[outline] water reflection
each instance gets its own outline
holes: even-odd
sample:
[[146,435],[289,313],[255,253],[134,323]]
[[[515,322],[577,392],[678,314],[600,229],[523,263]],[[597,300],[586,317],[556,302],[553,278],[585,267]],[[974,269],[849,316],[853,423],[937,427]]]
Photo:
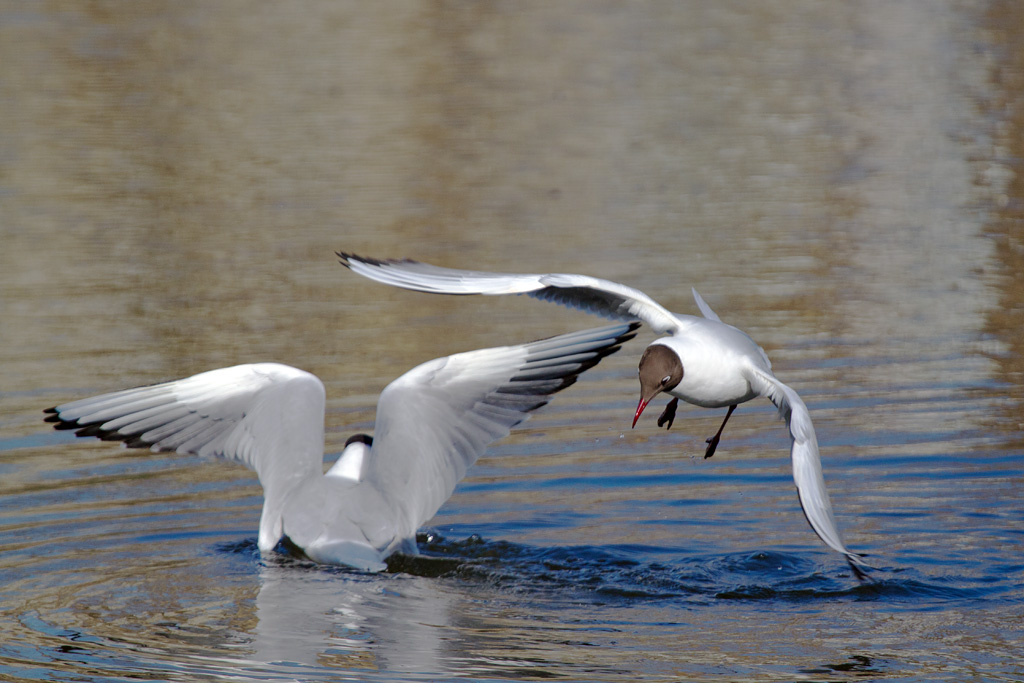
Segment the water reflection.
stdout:
[[[648,638],[670,637],[673,624],[690,619],[681,608],[687,605],[731,619],[731,606],[759,604],[828,610],[828,602],[879,601],[920,605],[984,598],[985,589],[965,590],[914,576],[892,575],[870,584],[824,576],[797,558],[778,553],[723,556],[694,561],[645,562],[642,553],[583,547],[545,549],[476,540],[453,542],[436,537],[421,539],[432,555],[418,559],[397,557],[391,574],[369,575],[272,558],[260,563],[254,625],[244,651],[226,670],[318,677],[328,670],[358,676],[360,672],[418,678],[472,671],[481,676],[539,678],[595,671],[609,677],[629,672],[615,664],[614,643],[624,630],[643,631]],[[694,644],[686,649],[696,668],[715,662],[714,644]],[[648,623],[606,619],[609,605],[621,616],[660,612],[667,623]],[[869,670],[871,657],[853,654],[848,662],[825,665],[836,670]],[[556,614],[571,607],[577,618],[563,619]]]
[[260,586],[255,605],[257,623],[250,645],[254,661],[267,663],[282,662],[316,668],[325,667],[346,671],[385,671],[395,674],[437,672],[447,670],[442,663],[455,596],[447,594],[442,583],[409,576],[376,577],[334,572],[313,568],[307,570],[273,561],[260,566]]
[[1000,91],[982,102],[987,105],[987,114],[996,122],[990,154],[984,156],[978,182],[995,200],[986,206],[984,231],[994,242],[995,266],[992,278],[997,284],[999,295],[996,304],[987,310],[984,330],[999,342],[987,348],[997,367],[996,377],[1001,383],[998,389],[1001,395],[994,407],[1000,419],[992,420],[992,428],[1002,432],[1015,443],[1016,450],[1024,446],[1024,424],[1021,420],[1021,406],[1024,399],[1024,339],[1021,334],[1024,324],[1024,225],[1024,176],[1020,162],[1024,155],[1024,144],[1021,133],[1024,129],[1024,111],[1016,94],[1024,88],[1024,59],[1017,45],[1019,38],[1017,28],[1024,19],[1017,3],[995,2],[990,4],[988,15],[988,29],[994,40],[992,49],[999,59],[994,60],[991,80],[1000,85]]
[[[0,527],[6,540],[0,554],[0,675],[55,678],[342,677],[464,676],[771,680],[811,676],[1020,677],[1022,391],[1020,109],[1023,71],[1019,4],[1000,0],[921,3],[663,3],[598,4],[571,0],[559,3],[264,4],[121,3],[0,6],[0,86],[4,135],[0,143]],[[881,556],[890,573],[875,593],[853,588],[813,542],[792,496],[783,430],[768,407],[735,415],[728,450],[700,463],[701,443],[719,419],[686,412],[670,433],[628,429],[637,357],[624,350],[586,387],[485,458],[433,524],[459,544],[479,533],[493,565],[457,547],[469,575],[390,576],[374,582],[269,564],[216,549],[253,533],[259,516],[258,488],[243,472],[48,440],[38,411],[63,400],[242,362],[277,360],[314,372],[328,383],[328,452],[372,423],[375,397],[391,378],[429,358],[591,326],[595,321],[524,300],[455,300],[397,292],[348,276],[331,255],[336,248],[489,269],[600,273],[653,294],[673,311],[692,312],[686,286],[696,284],[714,308],[765,345],[780,377],[802,393],[815,420],[833,502],[850,544]]]

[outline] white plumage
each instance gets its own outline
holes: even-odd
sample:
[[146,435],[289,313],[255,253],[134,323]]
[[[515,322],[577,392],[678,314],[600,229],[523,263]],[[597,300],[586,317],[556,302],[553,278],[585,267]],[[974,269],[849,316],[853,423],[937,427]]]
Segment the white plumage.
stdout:
[[[693,288],[692,294],[703,317],[672,313],[643,292],[619,283],[583,275],[565,274],[503,274],[445,268],[410,260],[380,260],[339,252],[341,263],[357,273],[375,281],[417,291],[450,294],[524,294],[616,320],[645,322],[657,333],[664,334],[647,348],[662,351],[643,358],[640,365],[641,397],[634,419],[634,426],[649,401],[662,391],[674,397],[657,423],[671,426],[677,399],[706,408],[730,407],[725,421],[737,405],[762,395],[776,405],[790,432],[793,474],[802,508],[811,527],[828,547],[844,555],[857,576],[863,576],[864,561],[845,547],[839,535],[822,472],[818,444],[807,407],[794,390],[774,377],[767,354],[744,332],[723,322]],[[722,429],[708,441],[707,458],[715,452]]]
[[284,537],[315,561],[377,571],[385,568],[384,559],[394,552],[416,553],[416,529],[435,514],[488,444],[502,437],[537,408],[635,335],[636,324],[622,324],[567,334],[522,345],[478,350],[429,361],[407,372],[385,388],[378,401],[374,438],[352,438],[335,464],[323,473],[325,390],[320,380],[310,373],[278,363],[248,364],[208,371],[185,379],[68,402],[46,411],[56,429],[74,429],[78,435],[122,441],[127,445],[234,460],[256,471],[265,496],[257,543],[262,553],[272,550]]

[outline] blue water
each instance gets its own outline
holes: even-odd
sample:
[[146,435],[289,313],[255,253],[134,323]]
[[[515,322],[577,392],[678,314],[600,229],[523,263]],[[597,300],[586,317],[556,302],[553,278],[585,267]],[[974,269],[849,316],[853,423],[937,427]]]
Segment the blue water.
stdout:
[[[842,416],[884,407],[886,397],[819,401],[827,474],[839,521],[850,545],[876,567],[862,582],[806,528],[789,478],[784,430],[768,404],[738,412],[732,437],[710,461],[703,460],[700,436],[716,423],[696,409],[683,412],[672,432],[612,430],[600,421],[610,412],[629,418],[630,399],[607,400],[609,386],[633,387],[629,371],[596,371],[573,388],[589,413],[560,396],[517,433],[493,447],[418,539],[421,556],[394,556],[381,576],[322,566],[280,554],[261,556],[254,543],[260,503],[258,486],[244,469],[175,455],[148,454],[43,431],[7,443],[6,461],[45,460],[33,477],[3,495],[4,644],[0,646],[0,666],[14,678],[171,678],[430,680],[439,678],[612,680],[640,676],[655,680],[726,676],[764,680],[893,678],[907,681],[1019,675],[1024,564],[1016,560],[1024,534],[1017,494],[1022,460],[989,432],[937,429],[926,436],[886,430],[863,440],[842,426]],[[939,398],[946,386],[901,389],[919,399],[886,407],[912,416],[923,408],[950,415],[966,406]],[[978,386],[974,402],[984,406],[998,387]],[[894,454],[872,456],[877,447]]]
[[[1024,343],[1024,220],[1021,3],[978,0],[888,3],[401,3],[265,3],[242,12],[232,3],[127,3],[0,3],[0,556],[0,680],[102,681],[152,680],[1013,681],[1024,679]],[[648,330],[487,451],[420,536],[420,556],[393,558],[385,574],[362,574],[255,550],[262,495],[254,476],[241,467],[133,450],[53,431],[41,411],[60,402],[245,362],[279,361],[314,372],[327,386],[325,465],[353,432],[372,432],[377,395],[397,375],[431,358],[596,326],[601,321],[523,297],[449,298],[397,291],[359,278],[336,263],[336,249],[489,270],[588,273],[637,286],[674,311],[694,313],[693,285],[725,321],[750,332],[811,410],[838,525],[848,545],[875,567],[864,582],[818,540],[803,518],[791,479],[786,431],[767,401],[745,403],[732,417],[714,458],[702,455],[724,412],[682,407],[670,432],[655,427],[659,404],[632,430],[637,364]]]

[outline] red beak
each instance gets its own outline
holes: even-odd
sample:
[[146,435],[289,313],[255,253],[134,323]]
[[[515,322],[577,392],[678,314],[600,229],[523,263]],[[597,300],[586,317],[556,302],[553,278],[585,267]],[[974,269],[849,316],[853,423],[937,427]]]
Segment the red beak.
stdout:
[[634,428],[642,413],[646,407],[649,401],[645,400],[641,397],[633,420],[632,427]]

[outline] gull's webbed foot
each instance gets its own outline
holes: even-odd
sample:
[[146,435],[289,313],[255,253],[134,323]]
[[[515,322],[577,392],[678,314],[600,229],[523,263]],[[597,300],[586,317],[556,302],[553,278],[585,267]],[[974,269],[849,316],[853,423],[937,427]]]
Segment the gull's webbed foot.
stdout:
[[659,428],[665,426],[666,430],[670,429],[674,421],[678,405],[678,398],[673,398],[666,406],[664,410],[657,420],[657,424]]
[[705,459],[709,458],[713,456],[716,450],[720,440],[720,435],[716,433],[716,435],[705,440],[708,445],[704,457]]
[[706,459],[713,456],[719,443],[722,432],[729,418],[738,405],[730,405],[724,420],[716,434],[712,437],[706,440],[708,446],[706,450],[704,458]]

